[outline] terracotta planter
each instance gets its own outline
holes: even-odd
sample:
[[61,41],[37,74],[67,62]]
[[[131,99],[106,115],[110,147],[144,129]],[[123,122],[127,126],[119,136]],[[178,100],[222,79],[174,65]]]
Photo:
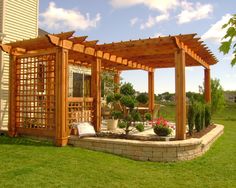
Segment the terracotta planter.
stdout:
[[70,132],[70,135],[78,135],[78,131],[77,128],[72,128]]
[[108,119],[107,122],[107,129],[111,131],[116,130],[118,123],[118,119]]

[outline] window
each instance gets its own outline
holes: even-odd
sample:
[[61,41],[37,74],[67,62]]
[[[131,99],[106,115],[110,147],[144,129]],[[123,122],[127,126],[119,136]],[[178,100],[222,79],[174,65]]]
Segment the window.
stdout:
[[79,73],[75,73],[74,71],[73,76],[73,97],[83,97],[83,74]]
[[91,75],[84,75],[84,97],[91,97]]
[[84,68],[85,67],[74,66],[70,66],[69,69],[69,91],[68,96],[71,97],[91,97],[91,80],[90,69]]

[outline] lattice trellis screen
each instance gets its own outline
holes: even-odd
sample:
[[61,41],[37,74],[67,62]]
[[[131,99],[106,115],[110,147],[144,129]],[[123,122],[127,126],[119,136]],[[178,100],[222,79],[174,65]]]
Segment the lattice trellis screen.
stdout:
[[94,109],[93,108],[93,98],[83,98],[72,97],[68,98],[68,125],[70,126],[74,124],[72,123],[79,122],[92,122]]
[[18,57],[16,61],[16,126],[18,127],[36,129],[51,129],[55,128],[55,72],[56,54],[49,54],[45,55],[40,55],[28,57]]

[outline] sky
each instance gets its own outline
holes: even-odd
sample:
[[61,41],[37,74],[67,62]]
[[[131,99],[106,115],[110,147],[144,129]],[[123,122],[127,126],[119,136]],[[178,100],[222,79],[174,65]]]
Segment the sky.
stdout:
[[[202,38],[204,42],[215,55],[219,61],[217,64],[211,67],[211,77],[219,79],[224,90],[236,90],[236,66],[232,67],[230,63],[233,56],[232,53],[225,55],[219,52],[220,41],[223,36],[225,31],[221,29],[222,25],[229,19],[231,15],[236,13],[236,1],[234,0],[136,0],[39,0],[39,27],[51,33],[59,33],[65,31],[75,30],[77,36],[88,36],[87,40],[99,40],[99,43],[107,43],[126,40],[144,38],[181,34],[197,33],[197,36]],[[175,93],[175,75],[173,67],[168,69],[156,69],[155,74],[155,94],[167,92]],[[148,73],[144,71],[124,71],[121,75],[124,82],[131,82],[136,90],[143,92],[148,91]],[[188,67],[186,70],[186,91],[191,91],[198,92],[199,85],[203,85],[204,67]]]

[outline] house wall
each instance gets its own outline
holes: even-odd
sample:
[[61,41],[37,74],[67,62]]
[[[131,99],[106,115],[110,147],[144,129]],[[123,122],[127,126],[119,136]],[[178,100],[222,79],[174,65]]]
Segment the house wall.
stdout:
[[[3,43],[7,43],[12,42],[23,39],[34,38],[38,36],[38,8],[39,4],[38,0],[0,0],[0,32],[5,34],[6,36],[3,41]],[[9,65],[9,57],[6,53],[0,52],[2,57],[0,69],[1,73],[1,77],[0,96],[1,100],[0,107],[1,111],[0,124],[3,127],[7,127],[8,121],[8,99]]]
[[236,103],[236,91],[225,91],[224,93],[225,99],[227,102]]
[[3,2],[5,1],[1,0],[3,1],[0,1],[0,33],[2,33],[3,23],[3,9],[4,3]]

